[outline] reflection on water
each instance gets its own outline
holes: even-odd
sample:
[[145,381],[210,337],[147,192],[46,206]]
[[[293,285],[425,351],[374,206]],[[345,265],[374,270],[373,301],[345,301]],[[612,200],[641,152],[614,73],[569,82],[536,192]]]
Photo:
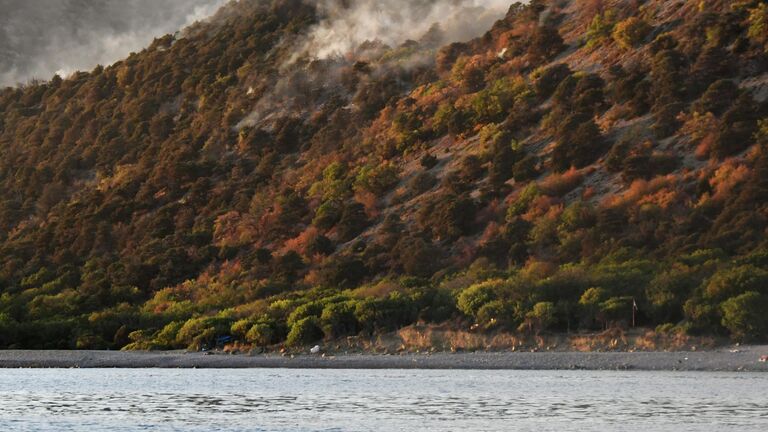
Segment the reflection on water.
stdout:
[[0,370],[0,431],[38,431],[101,430],[124,431],[408,431],[423,430],[446,431],[607,431],[710,431],[715,430],[768,431],[768,374],[611,372],[449,371],[214,370],[71,370]]

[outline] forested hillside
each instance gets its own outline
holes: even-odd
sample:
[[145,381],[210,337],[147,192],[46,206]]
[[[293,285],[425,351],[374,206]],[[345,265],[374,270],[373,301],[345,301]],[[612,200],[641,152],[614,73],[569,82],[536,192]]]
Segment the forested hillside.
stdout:
[[296,345],[360,334],[368,336],[417,323],[439,323],[480,332],[570,332],[629,326],[635,302],[637,324],[667,333],[721,335],[744,341],[768,338],[768,7],[760,0],[539,0],[511,6],[507,15],[478,39],[449,43],[438,25],[419,38],[392,47],[372,40],[343,55],[317,58],[305,37],[325,17],[312,3],[299,0],[242,0],[226,6],[211,21],[156,40],[149,48],[109,67],[0,92],[0,347],[162,349],[210,346],[222,335],[253,345]]

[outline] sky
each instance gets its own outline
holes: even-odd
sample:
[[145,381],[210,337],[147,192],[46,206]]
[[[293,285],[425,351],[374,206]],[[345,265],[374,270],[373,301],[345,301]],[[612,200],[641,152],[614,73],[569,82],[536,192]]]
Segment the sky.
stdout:
[[65,76],[77,70],[90,70],[100,64],[110,64],[146,47],[155,37],[174,32],[187,25],[211,15],[223,4],[224,0],[0,0],[0,86],[24,84],[33,79],[49,80],[56,73]]

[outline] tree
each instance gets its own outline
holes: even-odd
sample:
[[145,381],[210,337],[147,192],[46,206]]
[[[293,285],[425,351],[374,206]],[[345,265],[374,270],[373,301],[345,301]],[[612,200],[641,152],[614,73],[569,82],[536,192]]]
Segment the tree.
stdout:
[[457,305],[459,310],[466,315],[470,317],[476,318],[479,310],[485,305],[497,299],[499,287],[504,282],[500,280],[490,280],[472,285],[461,291],[457,298]]
[[343,336],[355,334],[361,330],[355,314],[356,303],[353,301],[346,301],[348,302],[332,303],[324,308],[320,318],[321,325],[326,338],[337,338]]
[[605,317],[599,305],[604,302],[608,295],[606,291],[602,288],[592,287],[585,291],[580,298],[578,303],[581,308],[582,323],[588,327],[586,328],[592,328],[594,322],[600,322],[603,327],[607,325]]
[[265,347],[273,343],[275,332],[271,325],[262,322],[254,324],[248,331],[245,336],[247,341],[260,347]]
[[728,298],[737,296],[749,291],[768,293],[768,271],[751,265],[745,265],[723,269],[714,274],[705,287],[705,294],[707,298],[716,301],[722,301]]
[[722,304],[721,309],[723,314],[722,325],[728,329],[731,333],[733,338],[739,341],[749,341],[753,340],[764,341],[768,336],[768,303],[768,296],[752,291],[731,298]]
[[323,332],[320,326],[320,322],[318,318],[313,316],[299,320],[292,325],[287,337],[286,344],[292,347],[296,347],[309,344],[318,341],[323,338]]
[[533,331],[537,334],[551,326],[555,321],[555,305],[550,302],[539,302],[534,305],[531,311],[528,312],[525,316],[525,322],[520,326],[529,330],[527,331]]
[[592,118],[586,119],[581,115],[571,115],[564,121],[559,130],[558,139],[552,152],[552,165],[555,170],[562,172],[572,167],[581,168],[594,162],[605,150],[603,138],[599,128]]
[[0,347],[7,347],[15,343],[16,343],[16,339],[18,330],[18,323],[12,318],[8,314],[0,313]]

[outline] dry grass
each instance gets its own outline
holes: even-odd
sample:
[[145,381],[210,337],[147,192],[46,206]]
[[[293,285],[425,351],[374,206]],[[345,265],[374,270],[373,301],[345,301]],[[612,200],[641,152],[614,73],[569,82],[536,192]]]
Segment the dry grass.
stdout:
[[397,334],[402,342],[401,350],[414,351],[427,351],[431,350],[446,351],[494,351],[515,349],[523,344],[523,339],[515,335],[505,332],[486,334],[440,327],[428,326],[411,326],[400,330]]
[[580,185],[584,179],[583,173],[575,168],[572,168],[562,174],[554,173],[542,180],[539,184],[541,191],[546,195],[556,197],[561,197],[572,191]]

